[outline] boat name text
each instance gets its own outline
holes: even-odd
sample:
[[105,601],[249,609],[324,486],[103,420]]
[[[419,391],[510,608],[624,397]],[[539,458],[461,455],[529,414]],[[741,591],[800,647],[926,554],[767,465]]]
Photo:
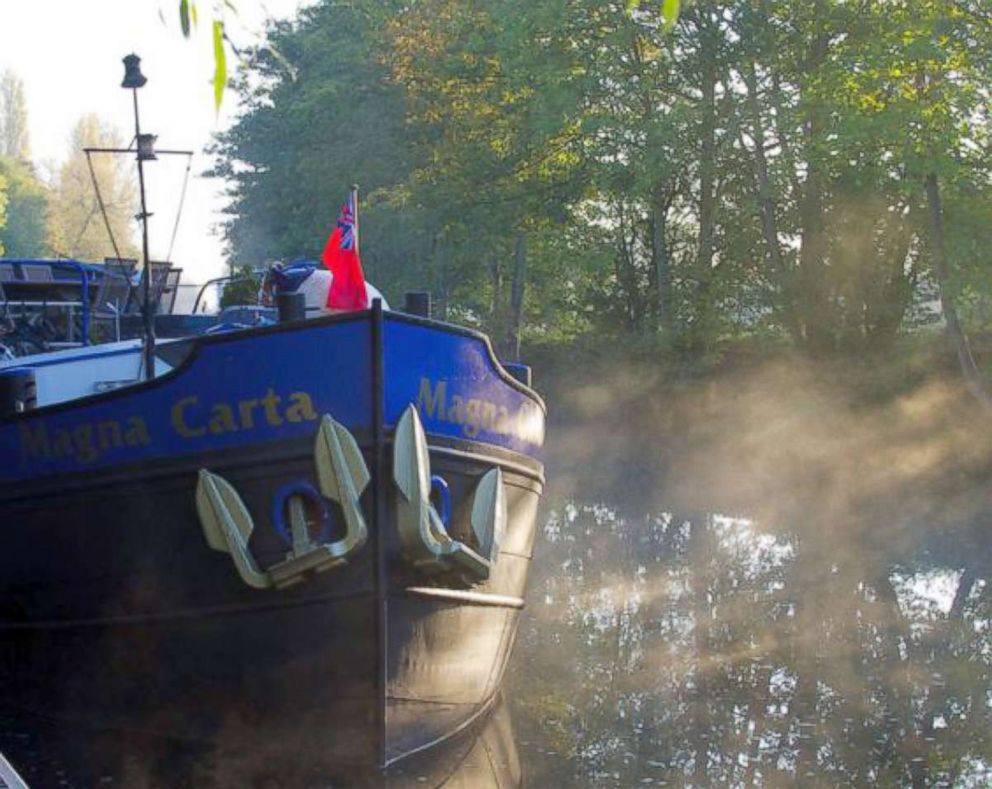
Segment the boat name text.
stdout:
[[[235,402],[216,401],[204,403],[199,395],[188,395],[175,401],[170,410],[170,423],[175,434],[184,439],[194,439],[248,431],[263,427],[278,427],[287,423],[315,422],[319,418],[311,397],[306,391],[296,391],[282,397],[270,387],[262,397],[240,399]],[[33,461],[69,460],[82,465],[94,463],[113,450],[147,447],[153,443],[148,423],[142,415],[86,421],[70,425],[56,427],[44,420],[24,422],[18,426],[21,464]]]
[[533,402],[524,399],[517,411],[512,412],[507,406],[479,398],[467,398],[457,394],[448,395],[448,382],[442,379],[432,382],[429,378],[421,377],[416,405],[424,418],[459,425],[462,433],[469,438],[475,438],[481,432],[512,436],[522,441],[539,446],[544,442],[544,422],[542,410]]
[[240,400],[234,405],[223,402],[212,403],[206,412],[197,395],[191,395],[178,400],[171,409],[171,424],[176,433],[185,438],[198,438],[208,434],[216,435],[251,430],[263,422],[272,427],[278,427],[286,422],[295,423],[318,420],[318,415],[309,394],[301,391],[293,392],[286,398],[281,397],[270,387],[264,397]]
[[137,415],[119,419],[111,419],[78,424],[69,428],[61,428],[50,431],[44,420],[33,424],[23,423],[19,427],[22,464],[31,460],[74,459],[83,465],[97,460],[107,451],[123,447],[147,447],[151,442],[148,426],[142,416]]

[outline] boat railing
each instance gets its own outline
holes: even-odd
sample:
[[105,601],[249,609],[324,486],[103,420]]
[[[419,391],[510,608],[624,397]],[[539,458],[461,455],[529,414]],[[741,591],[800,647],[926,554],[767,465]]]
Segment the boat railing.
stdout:
[[[153,314],[171,314],[177,297],[179,280],[183,269],[174,267],[168,262],[151,261],[149,266],[151,274],[149,300],[153,307]],[[139,284],[132,292],[131,298],[125,308],[126,314],[140,314],[143,303],[143,282]]]
[[[91,341],[91,325],[93,321],[111,318],[131,301],[132,286],[127,276],[107,268],[68,259],[47,260],[27,259],[0,259],[0,314],[4,319],[4,335],[13,335],[16,344],[19,335],[26,334],[30,346],[41,345],[41,350],[90,345]],[[38,332],[39,327],[53,331]]]

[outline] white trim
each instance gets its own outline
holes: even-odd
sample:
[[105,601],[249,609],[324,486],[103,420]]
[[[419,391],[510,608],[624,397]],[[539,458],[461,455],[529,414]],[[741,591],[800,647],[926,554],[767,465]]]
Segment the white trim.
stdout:
[[27,784],[8,761],[4,757],[0,752],[0,786],[6,787],[10,789],[29,789]]

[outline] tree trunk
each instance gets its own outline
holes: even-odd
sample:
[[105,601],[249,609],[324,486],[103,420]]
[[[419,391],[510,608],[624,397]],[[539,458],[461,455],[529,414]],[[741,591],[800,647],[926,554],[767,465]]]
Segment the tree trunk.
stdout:
[[[797,300],[801,307],[801,319],[804,325],[804,338],[807,349],[815,354],[833,350],[835,338],[827,285],[827,241],[825,224],[822,176],[817,145],[823,133],[822,111],[815,105],[815,98],[807,110],[805,135],[807,176],[799,203],[801,238],[798,285],[800,292]],[[822,28],[812,43],[805,71],[807,75],[813,75],[825,59],[829,44],[829,34]],[[817,10],[823,19],[822,3],[817,3]]]
[[767,158],[765,152],[765,132],[757,96],[757,75],[752,61],[745,72],[745,82],[747,86],[747,105],[751,123],[754,143],[754,167],[759,199],[762,230],[771,267],[782,293],[781,309],[783,322],[793,339],[797,341],[801,341],[801,332],[794,319],[793,288],[789,271],[782,253],[777,222],[777,208],[770,179]]
[[642,315],[641,304],[642,300],[638,280],[635,257],[636,237],[636,219],[629,217],[626,205],[622,199],[618,204],[619,223],[617,229],[618,242],[615,266],[615,272],[621,291],[621,308],[625,318],[627,331],[631,333],[639,333]]
[[716,200],[715,188],[716,148],[716,117],[715,94],[717,75],[715,31],[711,30],[707,12],[703,11],[700,31],[702,52],[701,106],[699,178],[700,190],[698,207],[699,229],[696,262],[696,305],[691,344],[695,352],[702,351],[709,342],[707,327],[710,317],[711,284],[714,247]]
[[514,254],[514,264],[511,282],[509,317],[505,353],[512,361],[519,361],[520,353],[521,332],[526,279],[526,259],[527,255],[526,238],[523,233],[519,233],[516,238]]
[[652,277],[656,292],[658,328],[663,332],[670,333],[674,327],[673,302],[671,287],[671,272],[669,251],[667,245],[667,216],[672,198],[659,190],[652,203],[651,224],[651,253]]
[[433,310],[437,318],[441,320],[447,320],[449,293],[449,279],[448,275],[449,261],[449,244],[438,234],[435,238],[433,247],[435,305]]
[[506,331],[503,288],[504,282],[502,261],[498,252],[494,251],[491,255],[489,269],[492,291],[490,304],[489,325],[490,336],[495,337],[503,336]]
[[926,176],[926,191],[930,232],[930,244],[933,268],[938,285],[943,316],[945,320],[947,335],[955,350],[961,370],[969,389],[977,400],[986,408],[992,410],[992,398],[986,390],[975,362],[966,336],[960,323],[956,308],[953,290],[950,283],[949,264],[946,251],[942,204],[937,174],[932,172]]

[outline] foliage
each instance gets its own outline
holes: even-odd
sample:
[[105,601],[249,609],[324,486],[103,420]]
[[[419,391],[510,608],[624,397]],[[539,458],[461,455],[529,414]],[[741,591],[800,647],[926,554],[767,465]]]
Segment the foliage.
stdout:
[[[124,147],[118,131],[101,122],[95,115],[85,115],[78,121],[71,135],[67,158],[57,173],[52,189],[49,217],[48,242],[53,253],[86,260],[100,260],[108,256],[115,256],[114,246],[105,226],[85,154],[84,147]],[[134,237],[134,217],[137,212],[137,184],[129,164],[119,157],[94,154],[92,160],[93,168],[106,211],[113,238],[122,257],[138,257]]]
[[0,155],[27,161],[29,154],[29,144],[26,102],[22,81],[14,72],[7,70],[0,77]]
[[[7,204],[8,200],[7,193],[7,184],[6,180],[2,174],[0,174],[0,231],[4,230],[7,220]],[[0,238],[0,255],[6,254],[2,238]]]
[[0,225],[0,242],[4,254],[10,257],[42,257],[48,254],[46,219],[49,195],[48,190],[36,176],[31,167],[23,161],[0,155],[0,177],[6,184],[6,226]]
[[222,309],[230,306],[247,305],[254,305],[258,302],[259,275],[256,269],[249,266],[243,266],[234,274],[234,278],[224,286],[220,299],[220,305]]
[[[362,219],[363,250],[375,278],[396,298],[403,287],[430,287],[439,310],[489,330],[498,341],[521,333],[532,340],[571,339],[584,332],[663,338],[662,345],[696,358],[712,353],[724,338],[773,329],[812,354],[888,347],[914,316],[929,283],[961,296],[966,317],[979,318],[992,293],[982,260],[988,225],[978,220],[988,205],[987,149],[990,26],[980,3],[850,4],[836,0],[602,4],[591,0],[468,2],[425,0],[404,4],[321,0],[293,23],[272,26],[268,44],[254,49],[236,86],[246,108],[234,128],[218,140],[219,172],[234,183],[227,237],[235,261],[314,254],[349,183],[359,180],[369,198]],[[938,278],[925,180],[932,176],[941,188],[949,274]]]

